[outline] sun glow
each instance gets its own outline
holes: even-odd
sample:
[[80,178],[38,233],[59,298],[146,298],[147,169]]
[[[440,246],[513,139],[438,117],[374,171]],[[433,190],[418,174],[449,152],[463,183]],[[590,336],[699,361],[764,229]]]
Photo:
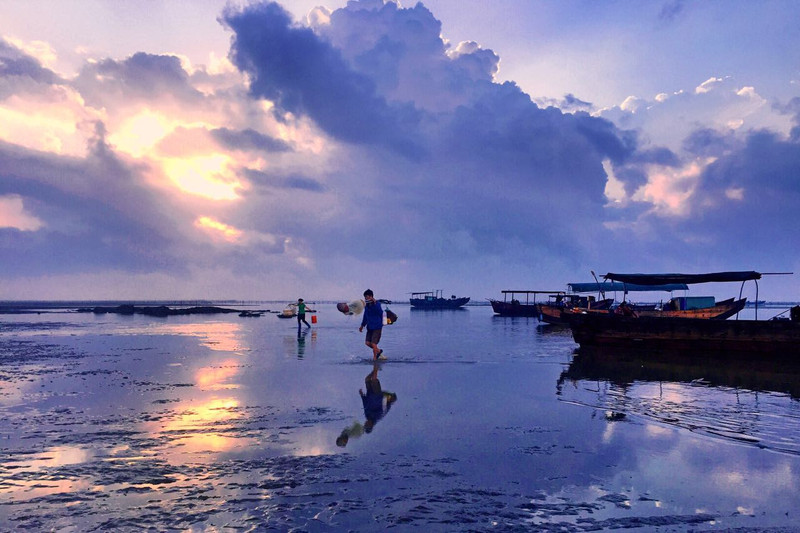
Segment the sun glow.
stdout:
[[213,236],[217,236],[222,237],[226,242],[236,243],[241,239],[243,232],[236,228],[228,225],[206,216],[202,216],[195,220],[195,227],[202,229]]
[[125,121],[119,129],[108,137],[108,141],[118,149],[135,157],[141,157],[153,147],[159,141],[168,135],[174,128],[164,116],[146,109],[145,111]]
[[87,151],[87,139],[92,133],[85,128],[81,129],[80,125],[90,123],[101,115],[86,108],[79,94],[69,89],[54,86],[41,94],[14,95],[4,100],[0,106],[0,140],[33,149],[57,154],[84,157]]
[[242,189],[243,185],[229,168],[230,157],[223,154],[212,154],[212,155],[189,158],[168,158],[163,161],[163,169],[172,182],[185,192],[214,200],[235,200],[239,198],[237,190]]
[[230,359],[223,362],[216,366],[209,366],[198,369],[195,376],[197,386],[201,388],[216,390],[236,387],[229,381],[240,372],[241,367],[236,360]]

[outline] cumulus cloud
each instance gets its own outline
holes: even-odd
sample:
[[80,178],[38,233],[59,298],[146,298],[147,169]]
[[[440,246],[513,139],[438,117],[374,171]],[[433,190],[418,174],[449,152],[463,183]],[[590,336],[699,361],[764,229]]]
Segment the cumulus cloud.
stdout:
[[[565,274],[598,270],[681,270],[679,259],[689,254],[716,269],[757,266],[728,264],[731,235],[767,254],[767,244],[745,233],[755,228],[775,233],[774,244],[797,246],[784,221],[796,221],[798,116],[800,108],[795,100],[776,108],[752,84],[717,75],[689,90],[630,98],[613,109],[594,110],[591,103],[571,93],[556,101],[529,95],[513,82],[499,82],[500,57],[483,42],[449,43],[442,35],[442,24],[421,2],[407,9],[394,2],[355,0],[338,10],[316,8],[301,24],[275,2],[227,8],[219,18],[231,35],[230,68],[193,66],[176,54],[139,52],[125,58],[90,58],[73,78],[56,74],[20,46],[0,42],[0,183],[0,253],[15,258],[0,269],[8,277],[86,272],[150,280],[163,289],[166,279],[181,279],[175,286],[236,290],[236,294],[196,294],[211,297],[270,296],[316,291],[319,297],[336,298],[339,291],[361,291],[365,282],[393,295],[454,279],[486,291],[504,280],[562,280]],[[682,2],[666,4],[661,18],[674,20],[683,10]],[[772,212],[750,227],[741,222],[748,212]]]

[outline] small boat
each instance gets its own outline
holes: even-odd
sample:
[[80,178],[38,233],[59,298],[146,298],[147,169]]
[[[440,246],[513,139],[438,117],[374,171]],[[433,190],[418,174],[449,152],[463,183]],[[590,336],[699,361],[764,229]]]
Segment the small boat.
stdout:
[[[540,294],[553,295],[565,295],[563,291],[511,290],[502,290],[503,300],[490,299],[489,301],[495,314],[502,316],[523,317],[540,317],[540,312],[536,300],[536,296]],[[515,296],[524,294],[524,303]]]
[[411,293],[410,304],[412,308],[421,309],[455,309],[463,306],[470,301],[470,297],[457,297],[453,295],[448,299],[443,297],[441,289],[436,291],[414,292]]
[[282,319],[295,318],[297,315],[297,304],[291,303],[286,306],[283,311],[277,314],[277,317]]
[[606,314],[614,302],[614,298],[606,298],[598,300],[593,296],[583,296],[576,294],[563,294],[556,295],[550,299],[549,303],[538,305],[540,313],[539,319],[549,324],[564,325],[568,325],[568,322],[562,318],[562,311],[567,310],[596,311]]

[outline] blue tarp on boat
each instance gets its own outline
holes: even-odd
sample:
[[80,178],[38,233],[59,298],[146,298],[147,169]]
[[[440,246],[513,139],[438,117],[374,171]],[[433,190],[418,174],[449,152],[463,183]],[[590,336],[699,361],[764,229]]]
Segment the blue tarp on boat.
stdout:
[[644,285],[659,285],[673,283],[681,283],[690,284],[714,282],[742,282],[752,280],[757,280],[761,278],[761,273],[753,271],[734,271],[730,272],[720,272],[700,274],[680,274],[676,273],[666,274],[626,274],[608,273],[603,276],[604,280],[619,281],[625,283]]
[[572,292],[579,293],[607,292],[618,291],[638,292],[655,291],[662,291],[671,292],[677,290],[688,290],[688,286],[684,283],[673,283],[658,285],[645,285],[609,281],[601,283],[594,282],[580,283],[569,283],[568,286]]

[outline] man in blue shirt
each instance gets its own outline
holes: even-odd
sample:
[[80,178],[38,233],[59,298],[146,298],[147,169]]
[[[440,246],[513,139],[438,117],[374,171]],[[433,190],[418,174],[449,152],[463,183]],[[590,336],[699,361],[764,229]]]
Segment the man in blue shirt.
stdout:
[[373,290],[367,289],[363,294],[365,301],[365,308],[359,332],[362,332],[365,326],[367,328],[365,344],[373,350],[373,360],[377,360],[382,357],[382,350],[377,347],[381,337],[383,322],[383,311],[380,303],[374,299]]

